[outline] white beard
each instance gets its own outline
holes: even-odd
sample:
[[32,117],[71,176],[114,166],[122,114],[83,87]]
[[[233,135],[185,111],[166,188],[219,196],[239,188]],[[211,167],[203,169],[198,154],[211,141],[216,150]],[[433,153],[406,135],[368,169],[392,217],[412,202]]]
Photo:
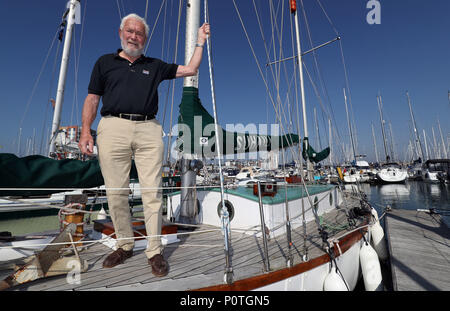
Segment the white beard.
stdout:
[[122,39],[121,40],[121,46],[124,52],[128,55],[132,57],[137,57],[144,53],[143,52],[144,48],[142,47],[137,49],[131,48],[128,47],[127,42]]

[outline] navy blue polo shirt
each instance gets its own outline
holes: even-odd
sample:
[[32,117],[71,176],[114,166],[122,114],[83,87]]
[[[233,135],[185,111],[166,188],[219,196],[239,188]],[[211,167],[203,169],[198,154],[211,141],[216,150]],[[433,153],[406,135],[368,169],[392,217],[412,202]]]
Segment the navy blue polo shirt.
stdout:
[[116,114],[120,113],[150,115],[156,115],[158,108],[158,87],[162,80],[175,79],[178,66],[177,64],[169,64],[159,59],[142,56],[133,63],[119,56],[120,48],[117,53],[107,54],[100,57],[95,64],[91,76],[90,82],[88,88],[88,93],[102,96],[103,105],[101,109],[101,115],[104,116],[114,113]]

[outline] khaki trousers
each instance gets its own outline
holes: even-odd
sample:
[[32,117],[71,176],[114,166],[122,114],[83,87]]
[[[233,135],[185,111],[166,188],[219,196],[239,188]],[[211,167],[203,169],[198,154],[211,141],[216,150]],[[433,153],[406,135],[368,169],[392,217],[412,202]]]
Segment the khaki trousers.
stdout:
[[[132,250],[134,246],[134,239],[125,239],[135,236],[132,229],[130,209],[128,200],[129,190],[129,180],[132,158],[134,157],[140,183],[146,230],[148,236],[161,235],[162,209],[162,177],[161,179],[163,152],[162,127],[156,119],[145,121],[132,121],[110,116],[102,118],[99,123],[97,133],[97,144],[99,156],[99,161],[106,188],[109,210],[118,240],[116,246],[127,251]],[[148,243],[145,255],[150,258],[162,251],[160,237],[148,238]]]

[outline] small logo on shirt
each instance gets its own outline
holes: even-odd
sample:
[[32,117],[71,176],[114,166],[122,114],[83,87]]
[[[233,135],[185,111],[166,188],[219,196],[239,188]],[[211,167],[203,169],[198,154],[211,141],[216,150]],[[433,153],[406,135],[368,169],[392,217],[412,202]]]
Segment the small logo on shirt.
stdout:
[[149,75],[149,71],[144,69],[142,72],[144,74]]

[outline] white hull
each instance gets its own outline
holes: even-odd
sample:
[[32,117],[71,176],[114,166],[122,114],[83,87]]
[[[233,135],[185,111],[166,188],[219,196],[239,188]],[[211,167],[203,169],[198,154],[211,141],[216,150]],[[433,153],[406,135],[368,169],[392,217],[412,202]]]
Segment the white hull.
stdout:
[[[30,211],[43,210],[55,208],[60,208],[64,204],[65,196],[68,195],[73,195],[82,194],[83,190],[76,190],[72,191],[56,193],[47,198],[39,198],[5,199],[0,199],[0,215],[4,212],[15,212]],[[130,189],[132,194],[130,194],[130,199],[139,199],[141,195],[140,187],[139,183],[130,183]],[[89,195],[87,204],[103,204],[107,203],[107,199],[105,195],[100,195],[96,197]],[[95,188],[85,189],[89,191],[105,191],[105,186],[101,186]]]
[[361,179],[359,174],[355,174],[351,175],[344,175],[344,183],[353,183],[360,182],[360,178]]
[[367,182],[371,179],[370,178],[369,176],[365,174],[362,175],[358,173],[356,174],[348,175],[344,175],[344,183],[358,183],[356,182],[362,183]]
[[1,242],[0,246],[3,247],[0,252],[0,262],[4,262],[16,260],[21,258],[25,258],[32,255],[41,250],[44,249],[45,245],[51,242],[54,238],[53,236],[49,236],[49,237],[33,239],[28,239],[20,241],[5,242]]
[[384,183],[400,183],[405,182],[405,181],[407,177],[407,171],[402,169],[394,168],[383,168],[376,175],[378,180]]
[[428,182],[437,183],[441,181],[438,178],[438,173],[436,172],[431,172],[427,170],[424,170],[422,174],[422,177],[423,181]]
[[[330,263],[328,262],[315,268],[286,279],[261,287],[255,290],[270,291],[324,291],[324,282],[330,270]],[[353,290],[355,287],[361,275],[361,270],[359,261],[360,251],[363,241],[361,240],[357,243],[356,243],[348,250],[340,256],[336,258],[336,262],[340,272],[341,272],[349,290]]]
[[[285,268],[289,269],[299,269],[299,274],[291,273],[292,276],[284,277],[277,281],[272,280],[271,273],[276,274],[280,271],[269,272],[266,284],[253,290],[294,291],[324,291],[324,281],[330,270],[329,256],[325,254],[327,262],[323,263],[313,264],[305,270],[299,266],[309,265],[308,261],[298,264],[292,268]],[[230,222],[231,230],[242,229],[244,234],[252,235],[260,229],[259,202],[231,193],[225,193],[224,199],[233,206],[233,211],[230,215]],[[346,282],[348,289],[353,290],[360,277],[361,273],[359,262],[359,254],[363,239],[361,238],[336,258],[336,263]],[[199,190],[196,194],[200,204],[200,212],[199,219],[201,223],[221,227],[221,221],[218,211],[221,202],[220,191],[205,191]],[[277,202],[270,204],[266,202],[263,206],[265,223],[270,232],[270,239],[287,233],[285,224],[286,218],[286,202]],[[323,215],[342,203],[342,196],[337,187],[325,191],[311,194],[311,199],[316,203],[318,216]],[[315,220],[308,198],[303,197],[288,201],[291,228],[297,228],[303,225],[302,206],[304,204],[306,222],[310,222]],[[180,211],[180,194],[175,194],[168,202],[172,205],[168,207],[168,211],[172,210],[173,214],[168,216],[177,218]],[[284,189],[279,187],[278,194],[283,193]],[[260,232],[255,235],[260,236]]]

